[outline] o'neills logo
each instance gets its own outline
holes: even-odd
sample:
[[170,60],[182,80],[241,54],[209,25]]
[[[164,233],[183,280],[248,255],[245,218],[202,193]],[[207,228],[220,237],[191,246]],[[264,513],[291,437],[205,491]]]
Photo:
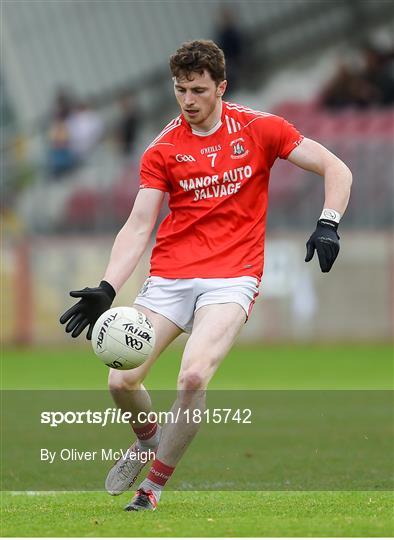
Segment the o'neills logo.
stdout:
[[233,154],[232,152],[231,158],[233,159],[237,159],[243,157],[245,157],[249,152],[249,150],[245,150],[244,144],[244,140],[243,138],[239,138],[232,141],[231,141],[230,145],[232,148]]
[[222,148],[220,144],[218,145],[206,147],[201,149],[200,152],[202,155],[211,153],[218,152],[222,149]]
[[152,466],[150,470],[150,473],[154,474],[156,477],[161,478],[167,480],[169,479],[169,475],[166,475],[166,474],[156,470],[153,466]]
[[140,291],[139,296],[143,296],[147,293],[149,285],[150,285],[150,281],[148,278],[144,283]]
[[103,341],[109,325],[116,318],[118,314],[116,312],[115,314],[110,316],[104,321],[97,338],[97,347],[102,348]]

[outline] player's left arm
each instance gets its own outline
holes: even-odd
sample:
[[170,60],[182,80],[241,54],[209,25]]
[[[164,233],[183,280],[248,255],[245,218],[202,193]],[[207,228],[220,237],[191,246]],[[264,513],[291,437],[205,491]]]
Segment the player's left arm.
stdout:
[[322,213],[318,221],[316,229],[307,242],[307,252],[305,261],[310,262],[316,249],[320,265],[322,272],[329,272],[339,252],[339,237],[337,231],[339,222],[347,207],[350,195],[350,190],[352,182],[352,173],[345,163],[323,146],[315,141],[306,138],[286,157],[290,162],[304,169],[318,174],[324,178],[325,192],[325,199]]

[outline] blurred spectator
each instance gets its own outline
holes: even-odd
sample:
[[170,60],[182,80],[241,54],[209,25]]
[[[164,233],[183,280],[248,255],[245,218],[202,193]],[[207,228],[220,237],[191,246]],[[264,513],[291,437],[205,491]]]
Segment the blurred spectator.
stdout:
[[60,88],[57,92],[54,100],[53,113],[53,117],[61,116],[67,118],[71,113],[74,107],[74,98],[71,91],[65,88]]
[[134,95],[128,92],[121,94],[118,102],[119,110],[119,116],[114,129],[114,135],[119,151],[122,156],[127,157],[133,154],[135,142],[140,121],[140,117]]
[[364,71],[363,76],[365,82],[376,89],[376,90],[379,105],[389,105],[394,103],[394,58],[393,51],[384,52],[373,46],[368,45],[363,48]]
[[72,109],[72,99],[69,93],[65,92],[64,90],[60,90],[55,97],[53,109],[48,132],[48,163],[49,173],[52,177],[59,178],[72,171],[75,167],[77,162],[76,157],[71,147],[71,143],[68,122]]
[[228,92],[232,92],[239,87],[241,76],[242,63],[244,52],[244,38],[241,30],[238,24],[234,13],[231,8],[226,6],[221,8],[219,12],[219,17],[216,31],[215,41],[223,51],[226,59],[226,72],[229,83]]
[[375,86],[369,83],[361,76],[353,72],[346,64],[340,63],[338,66],[337,71],[333,78],[327,85],[322,94],[322,104],[330,108],[342,108],[350,106],[364,107],[377,102],[379,94]]
[[361,66],[358,70],[342,62],[338,65],[336,73],[331,81],[327,85],[323,91],[321,97],[322,104],[330,108],[342,108],[352,106],[363,108],[373,106],[387,106],[394,103],[394,58],[392,53],[380,51],[375,47],[367,45],[362,49]]
[[69,134],[71,150],[80,163],[84,162],[89,155],[94,149],[102,138],[104,131],[103,123],[99,115],[87,101],[81,101],[69,116],[67,122]]

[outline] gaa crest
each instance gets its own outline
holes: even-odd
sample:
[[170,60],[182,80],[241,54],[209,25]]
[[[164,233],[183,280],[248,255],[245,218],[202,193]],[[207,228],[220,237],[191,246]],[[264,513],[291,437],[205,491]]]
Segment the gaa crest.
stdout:
[[231,141],[230,145],[232,148],[232,153],[231,158],[234,159],[238,159],[244,157],[248,154],[249,150],[245,150],[244,140],[243,138],[239,138],[232,141]]

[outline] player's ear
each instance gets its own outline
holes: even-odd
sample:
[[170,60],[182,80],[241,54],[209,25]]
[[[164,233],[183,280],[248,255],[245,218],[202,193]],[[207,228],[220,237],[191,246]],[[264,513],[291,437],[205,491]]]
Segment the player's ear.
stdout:
[[227,85],[227,80],[223,80],[217,87],[217,91],[216,93],[217,97],[221,97],[224,95]]

